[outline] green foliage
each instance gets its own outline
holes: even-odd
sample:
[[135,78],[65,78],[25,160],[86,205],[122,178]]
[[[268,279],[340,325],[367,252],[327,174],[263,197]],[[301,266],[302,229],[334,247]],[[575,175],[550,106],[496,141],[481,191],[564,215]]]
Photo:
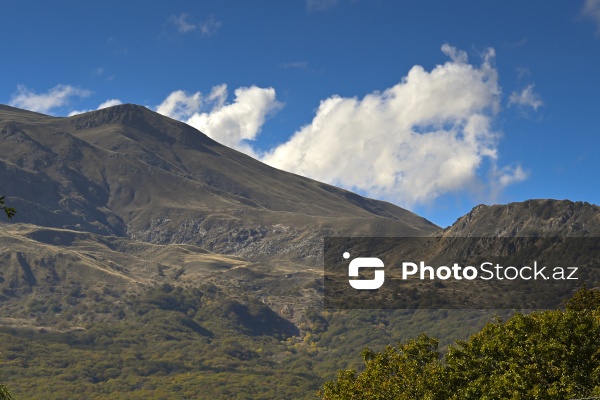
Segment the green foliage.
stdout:
[[[8,219],[10,219],[16,214],[16,210],[15,209],[11,207],[7,207],[4,202],[5,196],[0,196],[0,210],[4,210],[5,213]],[[12,398],[9,391],[6,386],[0,384],[0,400],[8,400],[12,399]]]
[[[4,357],[0,366],[3,376],[17,398],[54,399],[85,398],[105,399],[190,398],[268,399],[285,398],[313,398],[322,380],[311,371],[308,363],[291,364],[290,358],[304,359],[309,354],[286,333],[290,324],[259,302],[249,299],[243,302],[232,299],[211,285],[190,289],[163,285],[137,293],[98,296],[99,289],[66,288],[32,298],[24,310],[46,328],[37,329],[0,327],[0,351]],[[76,327],[63,326],[67,314]]]
[[5,197],[6,196],[0,196],[0,210],[4,210],[5,213],[8,219],[10,219],[16,214],[16,210],[14,208],[6,206],[4,201]]
[[256,399],[313,399],[325,379],[334,379],[336,370],[358,368],[360,350],[368,345],[375,350],[384,349],[387,343],[416,336],[422,329],[439,336],[442,351],[451,338],[466,337],[483,326],[490,316],[477,311],[395,310],[359,310],[332,312],[311,308],[301,316],[297,328],[248,292],[234,297],[224,289],[209,284],[187,288],[167,284],[127,293],[108,286],[89,288],[74,284],[48,290],[38,287],[26,297],[7,297],[0,307],[18,303],[22,308],[21,313],[5,307],[5,313],[35,323],[35,327],[10,328],[0,326],[0,369],[3,381],[9,385],[15,398],[46,399],[92,398],[96,399],[199,398]]
[[11,394],[10,393],[6,386],[0,384],[0,400],[12,400]]
[[595,310],[600,309],[600,290],[578,290],[566,303],[566,309],[573,311],[584,311],[588,310],[591,311]]
[[397,349],[391,346],[386,347],[382,352],[374,352],[368,348],[364,350],[362,356],[365,363],[365,370],[358,375],[352,370],[340,371],[337,381],[327,382],[324,386],[324,390],[320,393],[323,398],[332,400],[355,399],[391,399],[404,400],[432,398],[443,383],[441,380],[443,367],[439,360],[438,341],[422,334],[415,340],[410,340],[404,344],[399,344]]
[[363,352],[364,369],[360,374],[352,370],[341,371],[336,381],[327,382],[318,394],[324,399],[488,399],[563,399],[588,397],[600,394],[600,293],[583,288],[567,304],[567,309],[532,313],[528,316],[518,313],[505,322],[498,320],[485,326],[482,330],[465,341],[457,341],[441,359],[437,346],[437,341],[424,335],[376,353],[368,349]]

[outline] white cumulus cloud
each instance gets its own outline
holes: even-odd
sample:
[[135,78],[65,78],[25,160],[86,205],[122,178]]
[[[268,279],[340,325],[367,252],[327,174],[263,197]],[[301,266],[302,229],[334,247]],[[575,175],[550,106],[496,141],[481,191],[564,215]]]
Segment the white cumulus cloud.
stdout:
[[43,113],[48,113],[53,109],[67,105],[72,97],[86,97],[91,95],[91,91],[68,85],[60,84],[43,93],[36,93],[23,85],[18,85],[16,93],[13,94],[9,103],[12,106]]
[[276,100],[276,94],[274,88],[260,88],[256,86],[238,88],[234,92],[234,101],[226,104],[227,94],[227,86],[223,84],[214,87],[208,95],[204,97],[200,92],[189,94],[181,90],[173,92],[160,104],[156,107],[156,111],[162,114],[185,122],[225,145],[244,151],[254,156],[255,154],[251,147],[247,142],[256,138],[269,114],[279,109],[283,105]]
[[[97,110],[122,104],[122,101],[118,99],[109,99],[100,104],[96,109]],[[68,115],[69,117],[75,115],[92,111],[94,110],[77,110],[71,111]]]
[[501,190],[510,185],[524,180],[529,176],[520,165],[514,168],[507,166],[498,171],[495,171],[497,175],[497,180],[500,190]]
[[122,101],[118,99],[109,99],[99,105],[97,109],[99,110],[105,108],[123,104],[122,103]]
[[[429,202],[446,193],[468,190],[478,185],[482,179],[478,173],[487,159],[496,170],[498,134],[490,126],[499,109],[501,90],[498,85],[497,72],[493,64],[495,55],[492,48],[487,51],[480,65],[469,64],[466,53],[444,44],[442,51],[452,59],[428,72],[420,66],[414,66],[398,84],[381,92],[373,92],[361,99],[333,96],[322,101],[312,122],[298,130],[289,141],[273,149],[262,156],[263,161],[275,167],[300,174],[408,207]],[[525,180],[525,173],[518,167],[505,167],[498,173],[490,174],[489,188]]]
[[176,119],[182,119],[195,113],[200,110],[202,98],[200,91],[190,95],[181,90],[178,90],[171,93],[156,109],[157,112],[163,115]]
[[429,70],[416,65],[395,85],[382,91],[371,92],[362,98],[334,96],[322,100],[312,121],[295,132],[288,141],[263,153],[252,148],[252,142],[260,132],[267,116],[281,107],[273,88],[243,87],[235,90],[233,102],[227,103],[227,86],[216,86],[206,97],[198,92],[191,94],[181,91],[172,92],[157,108],[158,112],[186,122],[220,142],[245,152],[272,166],[408,207],[428,203],[445,194],[474,191],[484,185],[489,195],[496,195],[505,187],[528,178],[526,173],[519,165],[499,166],[497,146],[501,136],[493,128],[494,119],[499,111],[502,94],[494,64],[495,54],[493,49],[488,49],[478,64],[470,63],[466,53],[448,45],[441,47],[450,60]]
[[543,102],[538,94],[534,92],[534,85],[530,84],[521,91],[520,92],[516,91],[512,92],[509,98],[509,104],[524,107],[530,107],[537,111],[538,108],[543,105]]

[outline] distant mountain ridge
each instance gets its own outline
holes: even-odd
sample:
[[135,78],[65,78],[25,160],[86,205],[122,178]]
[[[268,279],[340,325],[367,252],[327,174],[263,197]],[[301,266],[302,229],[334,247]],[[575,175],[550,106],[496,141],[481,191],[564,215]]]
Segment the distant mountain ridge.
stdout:
[[521,202],[516,202],[503,205],[479,205],[475,207],[468,213],[461,217],[451,226],[444,230],[443,235],[449,236],[500,237],[527,236],[587,236],[600,237],[600,207],[586,202],[565,200],[534,199]]

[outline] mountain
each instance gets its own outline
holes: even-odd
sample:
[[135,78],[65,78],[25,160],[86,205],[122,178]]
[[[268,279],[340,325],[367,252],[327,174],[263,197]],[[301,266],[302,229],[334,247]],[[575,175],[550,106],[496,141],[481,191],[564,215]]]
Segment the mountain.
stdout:
[[535,199],[522,202],[516,202],[505,205],[478,205],[465,215],[461,217],[451,226],[444,230],[443,235],[459,237],[502,237],[525,236],[585,236],[600,237],[600,207],[586,202],[575,202],[568,200]]
[[297,323],[305,310],[318,301],[322,256],[322,237],[328,235],[424,236],[439,231],[438,227],[423,218],[392,204],[362,197],[349,191],[276,169],[218,143],[189,126],[136,105],[126,104],[65,118],[53,117],[0,105],[0,190],[19,214],[13,221],[0,223],[0,286],[9,305],[16,299],[46,296],[56,290],[67,293],[81,287],[99,291],[136,292],[157,284],[170,283],[186,286],[212,282],[236,298],[240,298],[239,288],[249,287],[275,309],[294,308],[292,319]]
[[12,205],[20,211],[18,221],[43,226],[131,238],[153,243],[192,243],[220,253],[236,254],[255,259],[272,257],[293,247],[301,247],[292,256],[305,260],[318,234],[389,235],[426,235],[440,229],[423,218],[389,203],[366,198],[342,189],[270,167],[246,155],[221,145],[193,128],[139,106],[126,104],[65,118],[52,117],[4,106],[0,107],[0,137],[4,144],[0,149],[0,187]]
[[600,232],[599,206],[579,202],[548,200],[533,200],[505,205],[479,206],[443,230],[423,218],[392,204],[362,197],[354,193],[270,167],[248,156],[219,144],[192,127],[136,105],[126,104],[65,118],[54,117],[0,105],[0,190],[20,213],[12,224],[1,222],[3,239],[0,248],[0,286],[12,293],[29,293],[33,287],[51,287],[71,283],[92,285],[145,286],[162,282],[193,283],[193,279],[223,281],[218,285],[225,287],[239,287],[247,283],[246,274],[262,276],[257,295],[271,298],[275,307],[289,306],[289,297],[277,295],[281,277],[296,276],[285,284],[304,294],[295,300],[298,308],[304,309],[314,302],[314,293],[301,288],[312,287],[319,280],[322,260],[322,237],[327,236],[442,236],[450,237],[488,236],[597,236]]
[[[179,398],[198,398],[198,390],[214,398],[234,398],[222,390],[238,393],[253,392],[253,398],[311,398],[322,378],[304,366],[288,367],[289,356],[303,365],[313,362],[309,342],[302,344],[308,332],[324,333],[328,324],[321,315],[322,281],[322,238],[326,235],[428,235],[440,230],[436,225],[402,208],[270,167],[218,143],[193,128],[136,105],[123,105],[66,118],[53,117],[0,105],[0,192],[19,213],[12,221],[0,220],[0,348],[3,379],[19,398],[64,398],[79,392],[79,397],[98,398],[99,390],[114,399],[121,390],[127,398],[156,398],[162,386]],[[162,379],[181,378],[187,395]],[[22,380],[33,374],[48,382]],[[278,379],[264,381],[275,372]],[[233,379],[239,384],[219,384]]]
[[[90,398],[312,398],[324,379],[332,379],[336,370],[356,368],[357,355],[366,345],[377,348],[426,331],[448,343],[478,330],[498,312],[451,310],[323,310],[323,236],[404,236],[448,239],[457,248],[441,245],[432,250],[440,254],[472,251],[473,247],[458,248],[456,238],[508,236],[600,236],[600,207],[586,203],[550,200],[533,200],[505,205],[478,206],[444,230],[403,208],[273,168],[220,144],[195,129],[140,106],[127,104],[66,118],[54,117],[0,105],[0,193],[19,212],[11,222],[0,218],[0,346],[2,378],[19,398]],[[472,302],[489,296],[485,288],[472,295]],[[402,294],[419,295],[424,289],[419,285]]]

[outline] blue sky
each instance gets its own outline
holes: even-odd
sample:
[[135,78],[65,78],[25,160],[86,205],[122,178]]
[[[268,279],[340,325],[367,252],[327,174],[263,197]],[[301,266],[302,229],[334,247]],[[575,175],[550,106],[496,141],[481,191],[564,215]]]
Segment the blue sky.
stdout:
[[0,18],[0,102],[57,116],[63,116],[121,102],[141,104],[195,126],[212,137],[272,165],[407,207],[444,227],[479,203],[502,203],[537,198],[571,199],[600,204],[597,175],[600,165],[600,0],[557,2],[492,1],[291,0],[287,1],[203,1],[3,2]]

